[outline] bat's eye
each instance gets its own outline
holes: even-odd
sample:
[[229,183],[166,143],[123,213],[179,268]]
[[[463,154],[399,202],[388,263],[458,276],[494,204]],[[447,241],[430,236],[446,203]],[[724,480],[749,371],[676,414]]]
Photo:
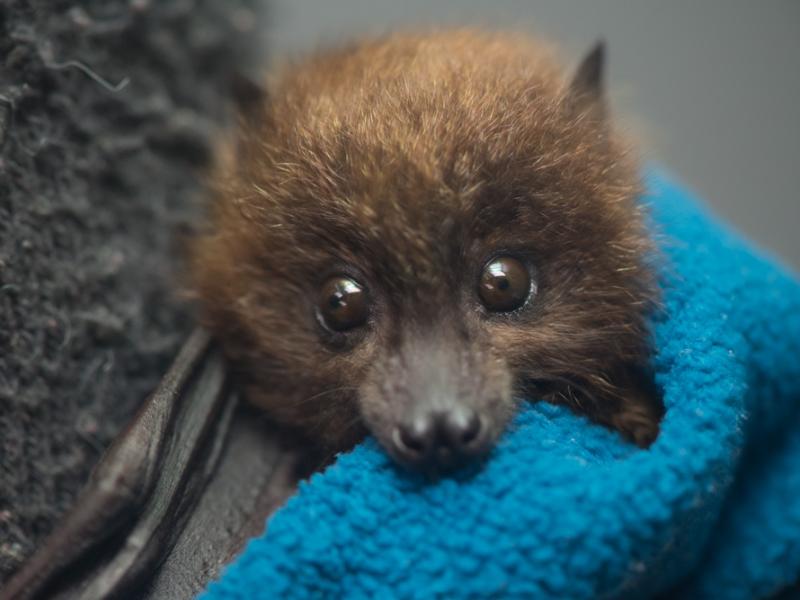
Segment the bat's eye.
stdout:
[[520,260],[510,257],[497,257],[488,262],[484,268],[480,278],[478,290],[481,301],[487,309],[493,312],[510,312],[523,305],[531,293],[532,286],[531,277],[528,269]]
[[365,291],[357,282],[350,278],[342,276],[338,276],[330,279],[322,286],[317,307],[319,315],[324,325],[333,330],[339,332],[355,328],[362,325],[366,322],[368,314],[368,305]]

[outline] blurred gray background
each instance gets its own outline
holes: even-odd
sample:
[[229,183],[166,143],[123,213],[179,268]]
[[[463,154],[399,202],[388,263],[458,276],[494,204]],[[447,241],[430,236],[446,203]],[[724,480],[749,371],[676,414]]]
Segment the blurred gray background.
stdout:
[[645,156],[663,162],[706,198],[715,210],[767,249],[784,257],[797,271],[800,267],[800,63],[800,0],[705,0],[701,1],[627,0],[272,0],[268,43],[274,59],[340,40],[351,34],[384,32],[395,27],[438,24],[473,24],[530,31],[557,43],[570,65],[598,38],[608,41],[610,94],[614,111],[641,143]]

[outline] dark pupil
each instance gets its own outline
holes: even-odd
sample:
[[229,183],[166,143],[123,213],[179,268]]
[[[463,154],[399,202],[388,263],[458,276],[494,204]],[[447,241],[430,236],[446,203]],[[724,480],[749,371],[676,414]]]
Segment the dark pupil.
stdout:
[[346,311],[348,307],[348,299],[352,296],[358,294],[359,290],[351,281],[342,281],[337,283],[333,292],[328,301],[329,307],[336,312]]
[[338,291],[329,298],[329,306],[333,309],[337,309],[341,307],[344,303],[344,294],[342,291]]
[[496,285],[498,289],[504,291],[509,289],[510,285],[507,276],[500,276],[496,278]]

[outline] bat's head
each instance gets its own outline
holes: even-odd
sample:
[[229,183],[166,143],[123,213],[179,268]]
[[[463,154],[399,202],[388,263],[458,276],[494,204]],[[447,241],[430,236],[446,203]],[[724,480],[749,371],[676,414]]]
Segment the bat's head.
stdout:
[[541,48],[521,39],[460,32],[423,36],[396,36],[320,56],[286,71],[270,89],[268,101],[244,115],[239,139],[222,161],[214,182],[217,195],[212,230],[193,245],[193,278],[209,323],[237,367],[250,399],[282,422],[296,425],[331,448],[344,449],[371,431],[391,455],[404,464],[445,466],[487,453],[514,413],[515,401],[524,391],[570,402],[589,389],[608,388],[610,372],[642,352],[650,280],[642,258],[648,247],[634,199],[639,187],[627,154],[609,128],[601,92],[602,46],[588,56],[571,82],[563,79]]

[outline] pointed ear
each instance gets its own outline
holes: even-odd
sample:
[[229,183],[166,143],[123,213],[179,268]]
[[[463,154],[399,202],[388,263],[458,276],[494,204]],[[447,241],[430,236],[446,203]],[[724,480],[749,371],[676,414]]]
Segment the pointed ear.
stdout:
[[577,108],[584,110],[593,106],[604,112],[605,106],[605,62],[606,52],[604,40],[599,40],[582,60],[577,69],[569,86],[569,96]]
[[240,71],[236,71],[230,74],[230,95],[237,113],[241,115],[249,115],[264,108],[267,98],[267,94],[266,89],[253,78],[246,74]]

